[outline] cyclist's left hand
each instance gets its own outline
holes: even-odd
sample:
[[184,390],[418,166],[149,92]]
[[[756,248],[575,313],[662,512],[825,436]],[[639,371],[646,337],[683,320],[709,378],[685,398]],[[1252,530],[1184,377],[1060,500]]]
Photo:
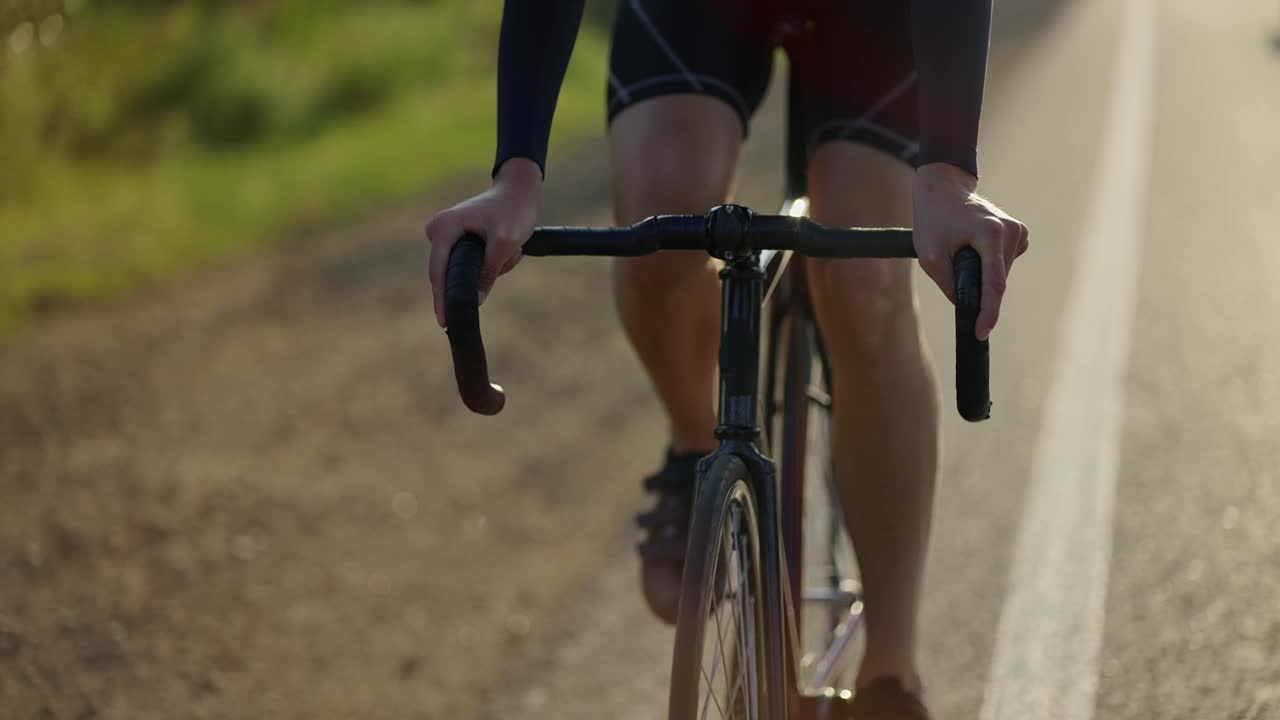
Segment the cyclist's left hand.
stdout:
[[1029,233],[1026,226],[975,192],[977,178],[960,168],[944,163],[931,163],[918,168],[914,182],[914,217],[913,240],[921,267],[951,301],[955,302],[953,257],[962,247],[971,246],[981,255],[983,287],[980,314],[975,327],[978,340],[987,340],[996,324],[1013,261],[1027,250]]

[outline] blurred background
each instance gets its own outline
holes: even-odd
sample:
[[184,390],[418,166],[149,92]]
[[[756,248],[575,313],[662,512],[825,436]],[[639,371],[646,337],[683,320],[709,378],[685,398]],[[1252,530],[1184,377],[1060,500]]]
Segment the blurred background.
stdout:
[[[137,286],[178,271],[260,246],[300,227],[331,223],[397,201],[484,164],[493,149],[495,42],[502,4],[392,0],[361,3],[268,0],[260,2],[6,0],[0,7],[0,31],[5,39],[0,78],[0,144],[5,150],[0,179],[0,224],[5,228],[4,275],[0,282],[0,327],[9,327],[32,312]],[[609,5],[597,2],[580,40],[581,50],[565,85],[557,118],[561,133],[599,131]]]
[[[494,77],[500,4],[435,0],[0,0],[0,718],[661,718],[672,634],[647,616],[639,597],[631,517],[645,505],[639,480],[659,462],[666,439],[661,414],[610,310],[608,263],[589,259],[528,261],[500,284],[483,317],[494,376],[511,394],[501,417],[470,417],[455,396],[447,346],[431,317],[422,226],[431,214],[485,187],[494,148]],[[1117,504],[1096,717],[1280,718],[1280,579],[1278,332],[1265,314],[1277,305],[1280,121],[1276,3],[1160,0],[1149,23],[1156,39],[1153,120],[1139,135],[1152,147],[1129,371],[1125,374]],[[937,717],[977,717],[1029,476],[1060,354],[1059,331],[1109,148],[1112,70],[1125,62],[1124,4],[1107,0],[998,0],[981,147],[984,192],[1032,227],[1032,251],[1016,268],[994,350],[995,419],[973,428],[948,415],[922,650]],[[558,104],[542,223],[607,224],[611,218],[602,130],[611,0],[592,0]],[[735,199],[764,211],[780,204],[783,73],[779,72],[747,146]],[[944,387],[950,384],[951,321],[945,301],[918,275],[922,308]]]

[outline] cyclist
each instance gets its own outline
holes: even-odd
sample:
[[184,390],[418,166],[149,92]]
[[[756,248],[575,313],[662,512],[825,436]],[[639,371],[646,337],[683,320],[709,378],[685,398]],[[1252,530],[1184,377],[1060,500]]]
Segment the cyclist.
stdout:
[[[991,0],[620,0],[613,36],[607,102],[615,216],[620,225],[662,213],[699,213],[728,199],[742,143],[769,82],[774,48],[789,53],[793,131],[807,143],[797,187],[807,191],[814,220],[836,226],[912,226],[921,267],[948,297],[953,297],[952,254],[970,244],[982,255],[984,288],[977,334],[984,339],[996,324],[1011,264],[1027,247],[1028,228],[975,192],[977,139],[990,28]],[[893,261],[809,261],[814,306],[833,366],[836,401],[834,459],[841,500],[856,548],[865,594],[866,644],[851,713],[857,718],[926,718],[916,654],[916,622],[939,456],[938,386],[918,321],[909,266]],[[626,333],[655,385],[669,418],[671,438],[664,467],[644,483],[657,497],[654,509],[639,516],[643,591],[652,610],[667,623],[675,621],[696,459],[713,449],[714,408],[719,292],[714,266],[703,253],[667,252],[615,261],[615,301]],[[437,320],[444,326],[443,275],[450,248],[466,230],[487,239],[481,298],[521,259],[520,248],[535,226],[552,114],[583,11],[584,0],[506,0],[499,45],[498,144],[492,188],[435,216],[425,228],[432,244],[430,270]]]

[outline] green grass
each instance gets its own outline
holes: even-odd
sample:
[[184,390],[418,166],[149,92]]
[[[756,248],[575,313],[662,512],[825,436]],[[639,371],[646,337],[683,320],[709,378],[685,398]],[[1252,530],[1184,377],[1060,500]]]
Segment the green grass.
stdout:
[[[496,47],[500,3],[388,0],[284,0],[249,2],[103,2],[81,3],[47,47],[37,29],[23,53],[13,52],[22,19],[0,13],[0,84],[0,336],[11,332],[46,308],[113,295],[204,264],[247,253],[304,226],[335,222],[416,194],[447,178],[486,170],[493,156]],[[606,52],[599,22],[587,24],[579,40],[557,111],[554,141],[602,128]],[[41,28],[39,19],[69,6],[47,1],[31,28]]]

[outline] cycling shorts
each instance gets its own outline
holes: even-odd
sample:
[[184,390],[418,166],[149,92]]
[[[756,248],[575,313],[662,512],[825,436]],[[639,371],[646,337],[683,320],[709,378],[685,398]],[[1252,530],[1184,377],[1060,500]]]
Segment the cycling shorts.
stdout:
[[721,99],[737,112],[745,134],[770,82],[776,48],[786,52],[789,67],[788,184],[802,190],[804,169],[815,147],[829,140],[845,140],[869,145],[916,167],[919,153],[919,122],[909,3],[905,0],[834,0],[785,3],[781,0],[620,0],[611,49],[607,113],[610,121],[628,107],[649,98],[678,93],[698,93]]

